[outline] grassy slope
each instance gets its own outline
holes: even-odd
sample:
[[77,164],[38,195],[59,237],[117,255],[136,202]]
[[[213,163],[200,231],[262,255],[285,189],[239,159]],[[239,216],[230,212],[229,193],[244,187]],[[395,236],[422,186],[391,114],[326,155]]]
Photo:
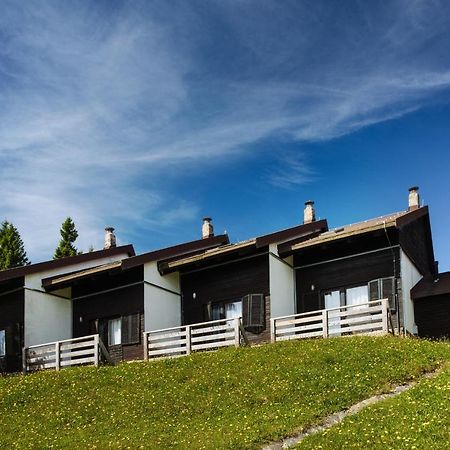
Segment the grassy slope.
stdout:
[[115,367],[65,369],[60,372],[43,372],[32,375],[0,378],[0,448],[47,448],[53,447],[84,448],[167,448],[172,446],[180,448],[243,448],[256,447],[265,441],[282,437],[318,421],[324,416],[339,410],[388,387],[389,383],[397,383],[413,377],[445,360],[450,360],[449,345],[407,339],[354,337],[349,338],[278,343],[257,348],[231,349],[158,362],[125,364]]
[[325,432],[308,437],[296,449],[349,449],[353,448],[372,449],[400,448],[405,449],[444,449],[450,447],[450,367],[447,367],[438,377],[421,381],[417,386],[399,396],[367,408],[355,416],[347,418],[338,426],[333,427]]

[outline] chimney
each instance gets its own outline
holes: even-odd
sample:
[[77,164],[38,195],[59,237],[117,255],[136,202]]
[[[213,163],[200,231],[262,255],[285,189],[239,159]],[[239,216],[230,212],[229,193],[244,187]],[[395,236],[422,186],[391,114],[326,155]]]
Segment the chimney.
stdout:
[[116,237],[114,234],[114,228],[112,227],[106,227],[105,230],[105,236],[104,249],[108,249],[116,247]]
[[419,187],[415,186],[409,188],[408,205],[408,211],[412,211],[418,209],[420,205],[419,202],[419,192],[418,194]]
[[213,220],[209,217],[204,217],[203,219],[202,232],[202,238],[205,239],[209,238],[214,236],[214,232],[212,223],[210,222]]
[[309,200],[305,202],[304,216],[304,220],[303,223],[306,224],[314,222],[316,220],[315,215],[314,202],[315,201]]

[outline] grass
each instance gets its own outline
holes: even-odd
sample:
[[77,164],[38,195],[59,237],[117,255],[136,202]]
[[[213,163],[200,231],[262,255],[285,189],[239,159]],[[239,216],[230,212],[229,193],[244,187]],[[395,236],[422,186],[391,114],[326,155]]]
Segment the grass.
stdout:
[[116,367],[90,367],[66,369],[59,372],[42,372],[31,375],[0,378],[0,448],[152,448],[216,449],[221,448],[256,448],[265,442],[278,439],[301,430],[319,421],[324,417],[385,389],[392,385],[415,377],[450,359],[450,349],[447,344],[389,337],[353,337],[335,339],[282,342],[257,348],[227,349],[213,353],[198,354],[183,358],[143,363],[122,364]]
[[384,449],[391,448],[414,449],[444,449],[450,446],[450,366],[435,378],[423,380],[415,387],[397,397],[389,399],[367,408],[356,415],[346,419],[339,425],[319,434],[310,436],[295,448],[302,449]]

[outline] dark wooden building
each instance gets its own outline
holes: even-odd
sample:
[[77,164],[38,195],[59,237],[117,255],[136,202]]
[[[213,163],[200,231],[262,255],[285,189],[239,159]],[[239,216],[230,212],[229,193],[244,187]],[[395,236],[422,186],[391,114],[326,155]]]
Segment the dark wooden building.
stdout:
[[297,309],[298,313],[361,303],[382,298],[388,298],[392,317],[397,327],[413,334],[418,333],[414,318],[414,310],[410,295],[411,288],[424,276],[431,274],[434,270],[434,257],[431,236],[428,208],[422,207],[330,230],[312,239],[299,243],[286,243],[281,250],[281,256],[292,255],[296,274],[296,289]]
[[415,315],[419,336],[433,338],[450,338],[450,272],[437,274],[437,277],[426,277],[419,282],[412,290],[411,294],[414,302]]

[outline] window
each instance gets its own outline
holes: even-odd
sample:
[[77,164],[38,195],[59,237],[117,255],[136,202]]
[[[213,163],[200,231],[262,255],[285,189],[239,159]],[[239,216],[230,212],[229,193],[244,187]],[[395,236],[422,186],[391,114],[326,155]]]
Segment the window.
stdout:
[[396,310],[395,297],[395,277],[389,277],[387,278],[377,279],[369,282],[369,296],[371,301],[381,299],[387,298],[389,301],[389,305],[390,309],[394,311]]
[[242,312],[244,329],[253,333],[261,333],[265,328],[265,299],[263,294],[250,294],[245,296],[242,301],[243,305]]
[[114,345],[118,345],[122,343],[121,337],[122,333],[121,328],[122,322],[121,318],[116,318],[118,319],[112,319],[108,321],[108,344],[109,346]]
[[108,346],[116,345],[137,344],[140,342],[140,314],[136,313],[120,317],[99,319],[92,322],[91,325],[91,329],[93,333],[98,333],[103,342],[108,343]]
[[242,300],[233,300],[235,301],[213,303],[210,305],[210,309],[209,320],[215,320],[226,319],[237,318],[242,316]]
[[5,356],[6,354],[6,335],[5,330],[0,330],[0,357]]

